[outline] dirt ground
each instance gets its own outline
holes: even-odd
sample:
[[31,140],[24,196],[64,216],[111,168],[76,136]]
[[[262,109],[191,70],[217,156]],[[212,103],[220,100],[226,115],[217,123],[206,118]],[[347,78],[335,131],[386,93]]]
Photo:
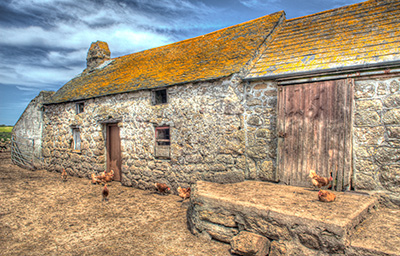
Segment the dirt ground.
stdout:
[[187,228],[186,217],[187,202],[181,204],[179,197],[174,195],[162,195],[129,187],[122,186],[117,182],[111,183],[109,201],[103,203],[101,195],[102,185],[92,185],[88,179],[69,177],[66,183],[62,181],[60,173],[50,172],[44,170],[32,171],[23,169],[11,164],[9,152],[0,153],[0,241],[1,255],[181,255],[230,255],[229,251],[230,245],[213,241],[207,241],[192,235]]

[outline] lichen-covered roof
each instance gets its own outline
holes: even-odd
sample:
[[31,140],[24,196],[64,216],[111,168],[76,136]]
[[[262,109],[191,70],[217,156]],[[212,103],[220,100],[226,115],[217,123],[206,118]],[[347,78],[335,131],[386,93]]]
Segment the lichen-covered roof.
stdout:
[[296,73],[312,72],[324,70],[339,69],[368,64],[368,65],[400,60],[400,0],[373,0],[357,4],[343,7],[303,17],[287,20],[282,25],[279,33],[275,34],[273,40],[267,47],[246,78],[276,77],[292,75]]
[[84,73],[68,82],[54,95],[49,103],[58,103],[86,99],[95,97],[144,89],[161,87],[197,81],[202,81],[225,77],[238,72],[254,57],[257,49],[280,22],[284,15],[282,11],[244,23],[223,29],[201,36],[160,47],[112,59],[112,61],[88,74]]

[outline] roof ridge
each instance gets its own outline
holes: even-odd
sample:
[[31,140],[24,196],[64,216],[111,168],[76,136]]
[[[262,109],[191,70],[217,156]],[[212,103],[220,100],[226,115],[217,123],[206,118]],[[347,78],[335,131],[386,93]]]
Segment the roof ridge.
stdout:
[[113,59],[117,59],[148,51],[149,51],[166,47],[170,47],[175,44],[177,45],[189,41],[202,38],[206,36],[209,36],[213,34],[219,33],[222,31],[235,28],[236,27],[244,26],[244,25],[252,23],[265,18],[268,17],[276,15],[281,14],[281,15],[285,13],[284,10],[282,10],[250,20],[234,25],[219,29],[205,34],[185,39],[167,44],[156,47],[150,48],[124,55],[112,58]]

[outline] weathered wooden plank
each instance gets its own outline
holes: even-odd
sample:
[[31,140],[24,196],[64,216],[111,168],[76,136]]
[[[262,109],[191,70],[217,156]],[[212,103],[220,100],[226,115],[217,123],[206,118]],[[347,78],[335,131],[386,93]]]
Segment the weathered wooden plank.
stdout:
[[326,129],[325,146],[327,154],[326,166],[327,168],[328,173],[327,178],[331,174],[337,176],[333,167],[334,163],[335,150],[334,149],[334,128],[335,124],[333,116],[335,115],[335,104],[331,104],[336,101],[335,87],[335,83],[331,82],[329,85],[327,92],[327,101],[331,103],[329,106],[327,108],[326,119]]
[[297,167],[298,179],[300,179],[304,182],[304,172],[303,159],[305,155],[305,149],[303,141],[304,141],[304,134],[305,104],[305,95],[304,91],[305,85],[300,85],[298,86],[299,90],[298,94],[299,102],[299,106],[297,111],[297,115],[299,119],[298,130],[297,142],[298,144],[298,152]]
[[288,88],[290,87],[283,87],[282,93],[283,103],[283,109],[282,111],[284,123],[283,122],[284,141],[283,139],[282,156],[283,156],[282,163],[283,174],[282,179],[285,184],[289,184],[289,176],[291,171],[288,168],[287,161],[288,163],[288,146],[287,142],[288,136],[288,132],[287,128],[288,124],[287,112],[288,96]]
[[354,78],[346,80],[347,99],[345,105],[345,130],[346,130],[345,134],[344,143],[344,161],[343,184],[343,188],[349,190],[351,189],[351,185],[352,167],[352,136],[353,132],[352,129],[353,125],[352,112],[353,104],[354,82]]
[[345,138],[344,130],[345,126],[344,122],[345,118],[344,113],[346,99],[345,86],[345,81],[343,80],[338,80],[336,84],[337,84],[338,97],[337,101],[338,105],[337,120],[338,124],[340,124],[340,128],[338,134],[338,157],[337,162],[338,168],[337,175],[337,190],[342,190],[343,186],[343,166],[344,160],[343,162],[344,156],[344,136]]
[[326,119],[326,108],[329,107],[329,103],[331,103],[327,101],[326,94],[326,92],[329,87],[329,82],[325,82],[318,85],[319,89],[319,110],[320,114],[319,119],[319,124],[318,131],[319,129],[318,138],[318,156],[319,162],[318,160],[317,168],[321,174],[325,176],[327,171],[325,158],[326,160],[325,149],[326,139],[325,135],[326,125],[327,120]]
[[294,86],[293,91],[293,103],[292,124],[292,132],[293,136],[292,141],[293,145],[293,155],[292,153],[293,165],[292,169],[293,171],[293,181],[294,179],[296,183],[297,182],[302,179],[301,178],[301,170],[299,170],[298,163],[298,159],[300,155],[299,149],[301,148],[299,146],[300,142],[298,137],[299,135],[300,116],[299,118],[298,113],[300,106],[300,100],[301,100],[299,96],[300,88],[299,86]]
[[286,113],[286,117],[287,123],[285,128],[287,132],[287,135],[285,140],[287,148],[287,150],[286,155],[287,155],[286,159],[287,167],[290,172],[289,174],[288,172],[288,184],[293,184],[295,174],[293,169],[294,167],[293,162],[294,164],[294,157],[295,157],[293,153],[294,149],[294,139],[293,118],[294,104],[293,100],[294,94],[294,86],[289,86],[287,89]]
[[278,88],[278,96],[277,123],[277,133],[278,147],[277,164],[277,168],[278,180],[282,180],[284,179],[285,171],[283,164],[283,160],[285,156],[284,153],[284,137],[285,129],[284,131],[285,116],[284,112],[285,98],[284,96],[285,88],[281,86],[279,87]]
[[[341,124],[338,124],[336,119],[338,110],[337,104],[333,104],[331,105],[330,126],[330,133],[329,142],[330,162],[331,160],[330,166],[334,183],[333,181],[334,185],[337,177],[337,159],[338,151],[337,153],[338,143],[338,136],[337,138],[338,130]],[[333,85],[331,89],[332,97],[332,102],[337,102],[338,96],[336,83],[333,83]]]

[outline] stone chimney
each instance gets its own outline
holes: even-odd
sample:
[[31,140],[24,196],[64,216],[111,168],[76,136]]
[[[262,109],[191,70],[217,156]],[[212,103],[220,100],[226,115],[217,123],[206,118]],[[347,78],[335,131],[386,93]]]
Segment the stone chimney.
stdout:
[[107,60],[110,60],[110,52],[107,42],[98,41],[92,43],[89,49],[86,60],[87,60],[87,70],[91,70],[97,67]]

